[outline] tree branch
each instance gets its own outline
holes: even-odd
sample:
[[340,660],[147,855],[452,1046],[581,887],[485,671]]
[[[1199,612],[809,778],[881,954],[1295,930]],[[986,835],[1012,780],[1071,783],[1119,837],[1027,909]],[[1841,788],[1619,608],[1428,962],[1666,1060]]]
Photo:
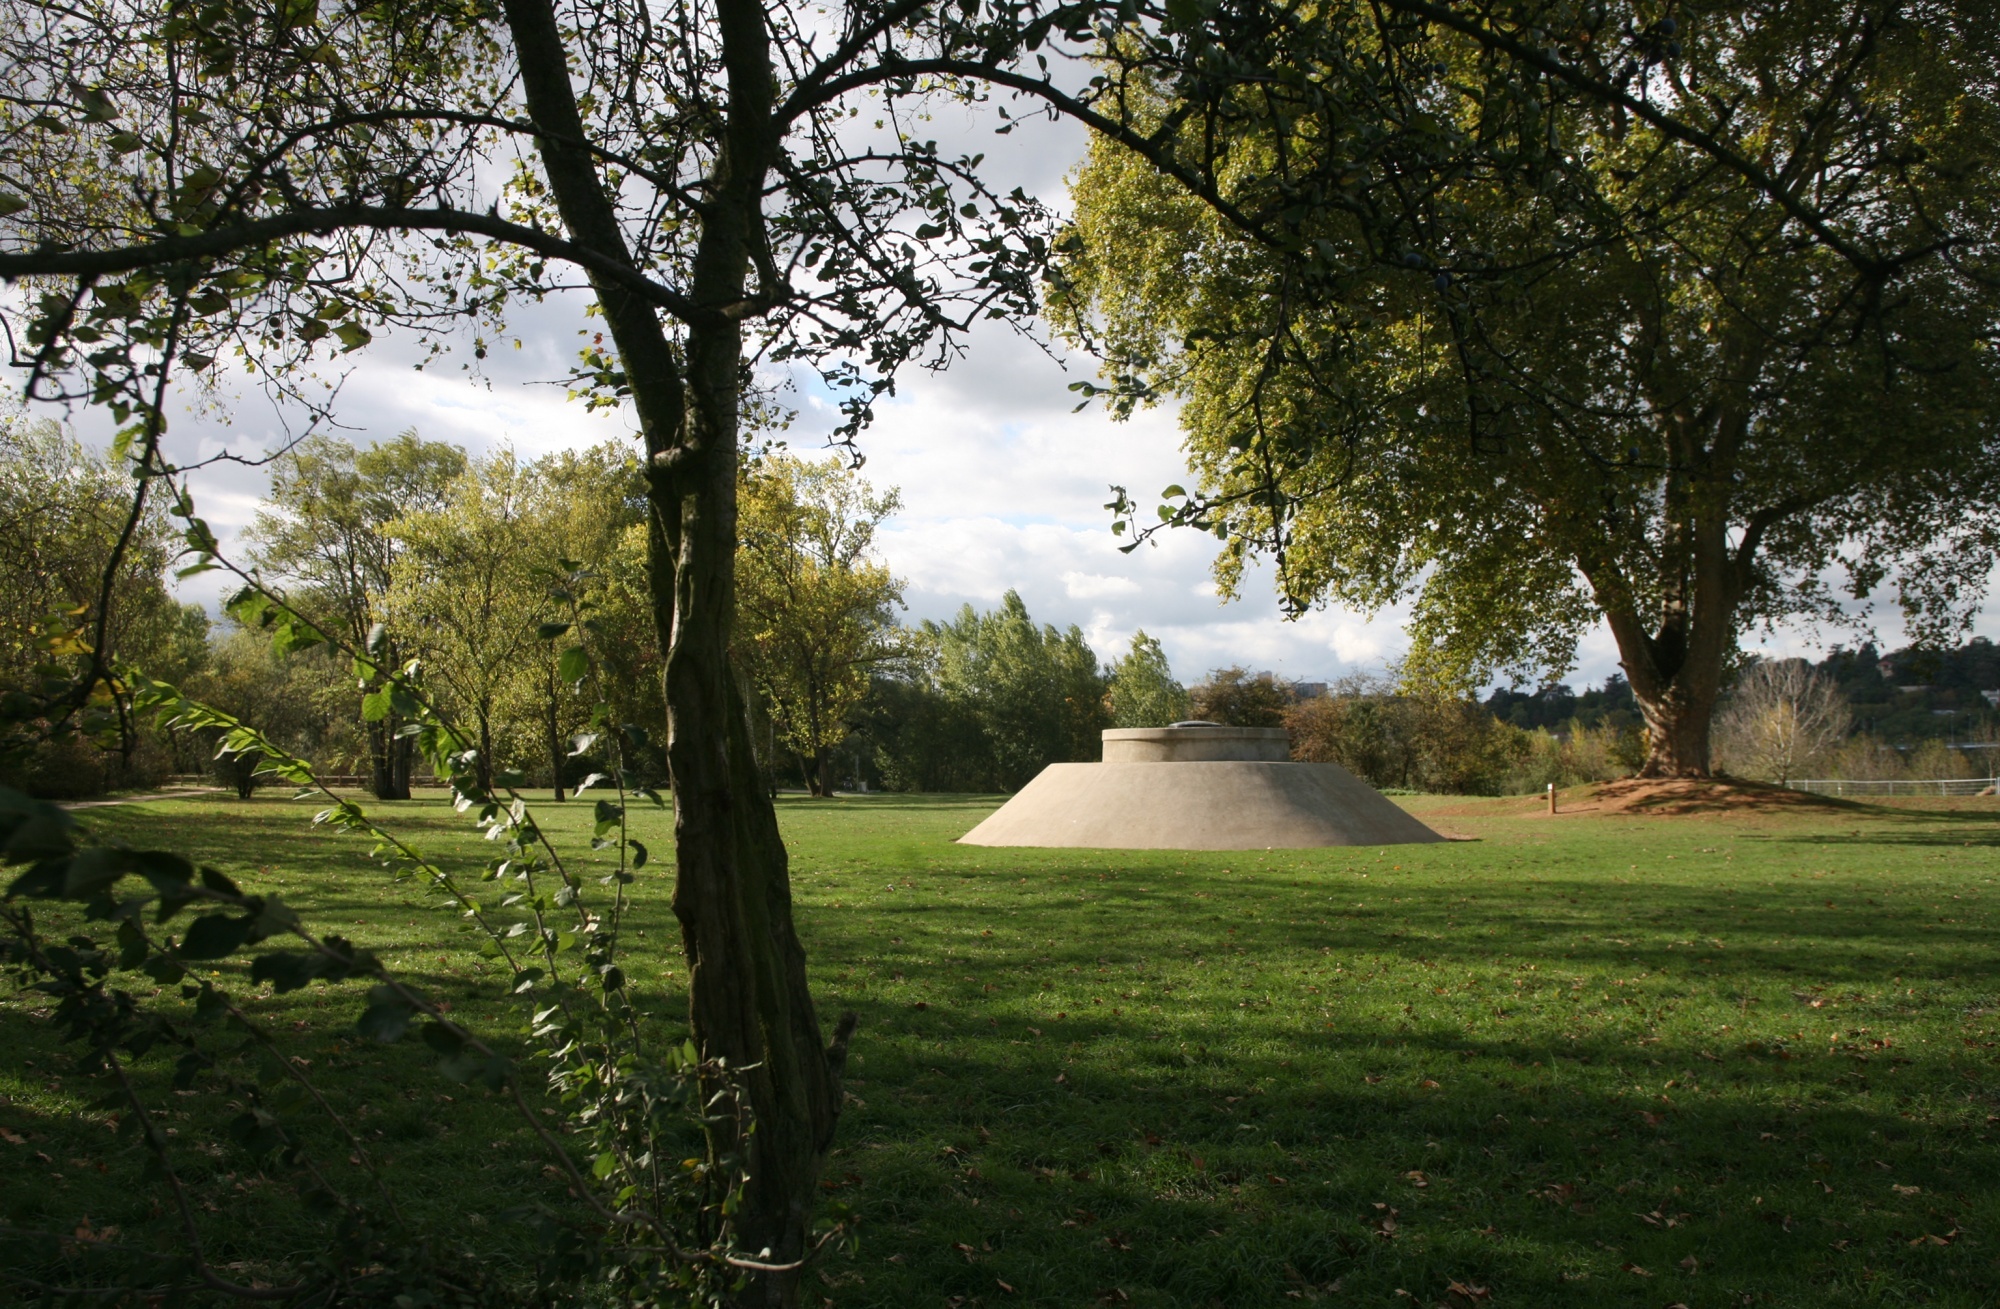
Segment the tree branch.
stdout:
[[393,230],[438,231],[483,236],[573,264],[628,291],[686,324],[726,322],[728,307],[697,307],[689,298],[644,276],[630,265],[569,240],[489,214],[442,208],[419,209],[356,204],[288,212],[186,236],[164,236],[142,243],[96,250],[39,249],[32,252],[0,252],[0,281],[39,276],[99,277],[190,260],[212,259],[296,236],[325,236],[348,230]]

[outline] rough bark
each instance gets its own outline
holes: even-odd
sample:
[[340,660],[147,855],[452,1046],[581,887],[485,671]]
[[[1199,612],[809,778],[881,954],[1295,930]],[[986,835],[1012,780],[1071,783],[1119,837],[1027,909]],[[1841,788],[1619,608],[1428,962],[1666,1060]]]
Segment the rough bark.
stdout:
[[377,799],[384,800],[403,798],[395,795],[392,742],[387,723],[377,721],[367,724],[367,736],[369,747],[370,791]]
[[[735,1069],[755,1131],[741,1136],[731,1114],[711,1115],[711,1150],[741,1159],[749,1176],[735,1220],[740,1244],[783,1264],[805,1255],[820,1170],[838,1119],[848,1018],[830,1046],[821,1033],[792,919],[786,855],[756,761],[745,710],[727,654],[734,606],[740,326],[724,309],[743,298],[771,152],[773,73],[762,9],[742,0],[724,0],[717,9],[729,86],[726,130],[707,194],[690,291],[699,317],[687,325],[685,360],[679,357],[653,310],[608,278],[593,276],[594,288],[629,381],[648,456],[650,597],[665,659],[668,755],[675,809],[676,873],[674,909],[682,925],[693,1032],[702,1054]],[[545,174],[573,240],[622,263],[631,258],[591,159],[576,144],[586,137],[548,0],[505,0],[530,114],[545,134],[539,143]],[[753,1275],[738,1302],[769,1307],[797,1304],[797,1274]]]
[[555,688],[551,686],[546,705],[546,739],[552,771],[552,783],[553,799],[559,803],[566,799],[563,775],[565,756],[558,716],[558,707]]
[[[405,800],[410,799],[416,750],[416,743],[413,737],[399,736],[393,738],[391,749],[391,781],[393,794],[387,798]],[[392,729],[401,727],[401,720],[392,715],[387,721]]]
[[481,791],[490,791],[493,785],[493,755],[491,729],[491,706],[481,705],[476,708],[478,739],[478,754],[475,766],[476,782]]
[[1741,593],[1737,560],[1727,551],[1725,523],[1703,517],[1684,532],[1686,566],[1665,591],[1653,623],[1648,624],[1621,573],[1601,559],[1582,563],[1619,649],[1621,664],[1647,727],[1647,755],[1639,776],[1651,778],[1709,777],[1711,725],[1729,660],[1735,648],[1737,608]]

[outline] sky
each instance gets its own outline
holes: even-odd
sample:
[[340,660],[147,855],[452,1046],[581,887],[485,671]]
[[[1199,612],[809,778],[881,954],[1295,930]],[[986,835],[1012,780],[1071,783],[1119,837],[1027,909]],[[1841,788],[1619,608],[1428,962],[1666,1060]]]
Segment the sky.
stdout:
[[[1368,615],[1329,607],[1287,622],[1276,603],[1268,571],[1252,571],[1234,602],[1219,598],[1209,573],[1218,542],[1184,530],[1124,555],[1103,506],[1114,483],[1142,500],[1186,475],[1176,418],[1169,409],[1148,410],[1121,424],[1095,408],[1077,413],[1069,383],[1093,375],[1089,360],[1067,359],[1003,325],[988,324],[972,336],[965,355],[943,373],[910,370],[859,443],[870,483],[899,489],[904,507],[878,534],[880,554],[906,586],[907,621],[949,618],[964,604],[990,609],[1012,588],[1039,622],[1080,626],[1102,661],[1118,659],[1140,628],[1162,642],[1178,678],[1192,683],[1214,668],[1239,665],[1309,682],[1382,671],[1407,648],[1399,609]],[[505,444],[526,456],[632,437],[628,414],[587,412],[566,400],[560,382],[586,329],[580,297],[518,310],[509,323],[522,348],[496,348],[478,378],[461,369],[467,346],[420,372],[414,343],[383,332],[367,350],[342,358],[337,420],[358,441],[386,438],[406,429],[480,453]],[[1030,121],[1006,136],[993,135],[996,118],[954,108],[931,122],[945,148],[984,152],[1001,191],[1014,185],[1059,205],[1085,142],[1077,129]],[[224,454],[254,457],[283,443],[288,419],[252,389],[224,392],[173,417],[168,456],[184,461]],[[253,515],[266,484],[263,469],[222,461],[194,477],[197,507],[227,546]],[[830,409],[810,386],[780,394],[799,417],[785,438],[795,453],[813,454],[834,424]],[[1601,627],[1584,638],[1570,685],[1594,685],[1618,670],[1615,646]],[[1813,654],[1853,633],[1787,630],[1763,639],[1768,653]],[[215,606],[221,585],[213,574],[184,583],[184,598]],[[1897,645],[1893,606],[1877,607],[1882,639]],[[2000,619],[1989,606],[1976,630],[2000,636]],[[88,436],[97,422],[78,414],[78,427]]]

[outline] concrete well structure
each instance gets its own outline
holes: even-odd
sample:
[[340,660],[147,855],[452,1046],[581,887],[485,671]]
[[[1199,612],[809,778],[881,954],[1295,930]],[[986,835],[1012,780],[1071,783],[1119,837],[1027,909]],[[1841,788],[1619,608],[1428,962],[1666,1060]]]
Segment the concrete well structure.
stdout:
[[1290,762],[1288,733],[1282,728],[1240,728],[1207,723],[1181,723],[1166,728],[1106,730],[1103,734],[1103,762],[1052,764],[960,841],[970,845],[1200,850],[1279,849],[1434,842],[1444,839],[1339,765]]

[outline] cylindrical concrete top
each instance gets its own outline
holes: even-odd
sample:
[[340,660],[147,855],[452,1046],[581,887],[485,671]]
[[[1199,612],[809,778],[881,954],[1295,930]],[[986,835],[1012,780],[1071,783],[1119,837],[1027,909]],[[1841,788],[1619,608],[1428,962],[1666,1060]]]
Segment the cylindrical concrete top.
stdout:
[[1163,728],[1108,729],[1103,731],[1103,763],[1123,763],[1235,761],[1280,762],[1289,761],[1289,734],[1284,728],[1260,728],[1213,725],[1179,725]]

